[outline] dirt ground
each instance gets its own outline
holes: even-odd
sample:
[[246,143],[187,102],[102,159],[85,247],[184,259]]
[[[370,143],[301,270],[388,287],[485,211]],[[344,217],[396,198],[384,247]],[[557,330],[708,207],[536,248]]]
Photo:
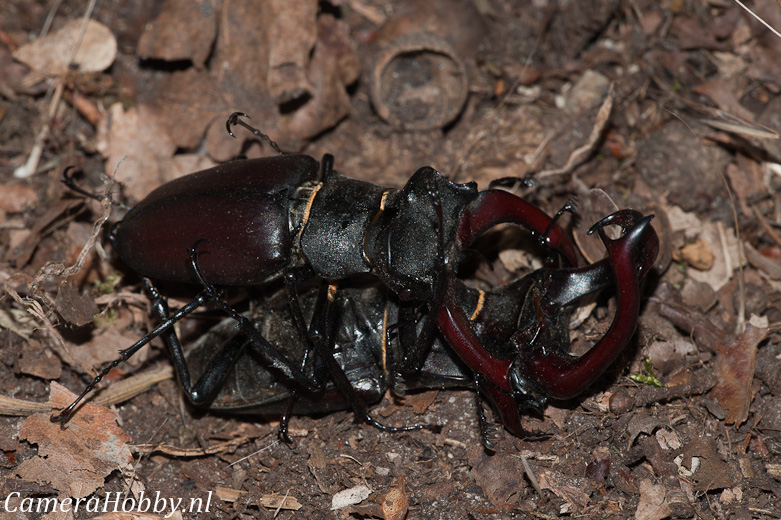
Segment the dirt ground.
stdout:
[[[202,499],[209,513],[177,512],[182,518],[630,518],[781,519],[781,174],[781,40],[733,0],[532,1],[497,0],[171,1],[134,0],[97,2],[75,61],[72,47],[87,6],[82,2],[44,3],[6,0],[0,12],[0,388],[4,400],[0,420],[0,518],[162,518],[164,514],[103,516],[106,496]],[[653,214],[663,251],[645,285],[639,328],[625,353],[586,394],[523,419],[531,435],[521,439],[501,429],[494,454],[482,448],[474,390],[431,390],[399,399],[388,394],[372,411],[383,423],[441,425],[441,431],[381,432],[344,411],[291,418],[292,445],[277,441],[278,414],[263,419],[198,412],[186,405],[172,376],[170,360],[158,340],[112,371],[96,400],[111,407],[84,406],[64,431],[49,421],[50,402],[61,409],[101,366],[150,330],[150,306],[138,276],[125,267],[109,245],[105,230],[126,211],[86,200],[60,183],[65,167],[76,166],[78,185],[94,193],[106,192],[106,172],[122,185],[111,187],[114,198],[131,206],[164,181],[237,157],[275,154],[239,127],[233,140],[225,132],[225,119],[237,109],[288,151],[335,155],[338,172],[386,186],[400,188],[420,166],[431,165],[456,182],[477,181],[482,189],[500,177],[530,177],[537,182],[522,195],[551,215],[573,197],[578,208],[562,219],[588,261],[603,255],[583,230],[618,206]],[[616,306],[606,293],[572,327],[573,349],[581,353],[607,331]],[[518,277],[529,262],[511,249],[472,274],[488,286]],[[79,512],[28,512],[23,498],[85,497]],[[219,317],[217,310],[181,323],[180,334],[190,344]],[[781,4],[767,1],[747,3],[770,26],[781,29]],[[267,299],[277,286],[234,290],[229,297],[238,306]],[[196,294],[187,286],[163,287],[174,308]],[[346,489],[363,498],[331,511]]]

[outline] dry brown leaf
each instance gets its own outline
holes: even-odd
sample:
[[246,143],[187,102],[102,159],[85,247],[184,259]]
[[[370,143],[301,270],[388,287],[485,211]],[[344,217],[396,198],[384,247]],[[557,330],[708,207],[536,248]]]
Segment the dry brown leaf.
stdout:
[[219,499],[225,502],[234,502],[238,500],[241,496],[246,494],[249,492],[241,490],[230,488],[222,486],[216,486],[215,493]]
[[542,470],[538,477],[539,484],[541,489],[549,489],[560,498],[564,500],[574,512],[584,512],[588,506],[589,500],[589,495],[583,491],[586,489],[586,483],[581,479],[567,477],[557,472],[549,470]]
[[764,256],[750,245],[749,243],[744,244],[744,248],[748,262],[755,268],[765,274],[773,280],[781,280],[781,265],[777,258],[771,258]]
[[720,79],[692,86],[692,92],[706,96],[722,110],[746,120],[750,122],[754,119],[752,113],[741,105],[737,97],[730,88],[726,81],[722,79]]
[[344,490],[337,493],[332,496],[331,510],[341,509],[350,506],[358,504],[364,501],[371,495],[372,491],[365,485],[359,485]]
[[669,374],[685,365],[684,360],[686,356],[696,354],[696,348],[694,344],[687,339],[681,338],[676,338],[671,341],[654,341],[647,349],[647,355],[651,362],[654,368],[664,375]]
[[475,447],[470,453],[470,457],[473,468],[472,472],[476,482],[482,489],[487,498],[497,507],[502,507],[508,504],[512,504],[518,501],[523,490],[526,486],[522,462],[519,457],[498,453],[492,456],[487,455],[481,447]]
[[311,137],[335,125],[350,113],[350,97],[347,92],[347,87],[356,81],[360,72],[360,63],[353,47],[348,27],[344,21],[335,19],[331,16],[320,16],[317,20],[317,30],[318,40],[308,64],[307,76],[313,83],[312,99],[299,109],[292,113],[282,115],[280,119],[280,130],[286,134],[302,138]]
[[650,480],[642,480],[639,484],[640,496],[635,517],[638,520],[660,520],[669,516],[672,512],[666,500],[666,494],[663,484],[654,485]]
[[42,344],[36,340],[32,340],[26,346],[19,361],[18,366],[20,372],[47,380],[55,380],[60,377],[62,369],[62,364],[59,358],[48,348],[43,348]]
[[733,227],[726,228],[721,222],[705,222],[698,236],[707,243],[708,248],[713,255],[713,266],[706,271],[690,270],[686,273],[694,280],[709,284],[716,292],[728,283],[739,263],[738,244]]
[[393,487],[386,495],[382,504],[382,510],[385,520],[403,520],[406,516],[408,512],[409,502],[409,497],[405,488],[405,484],[403,476],[399,476],[397,486]]
[[302,505],[296,498],[289,495],[281,495],[275,494],[273,495],[264,495],[260,497],[259,504],[264,507],[277,510],[279,509],[294,510],[301,509]]
[[731,343],[720,347],[716,350],[718,355],[715,370],[719,380],[711,393],[721,406],[729,411],[725,423],[740,425],[747,419],[752,396],[751,391],[758,345],[768,335],[768,329],[753,326],[748,324],[744,333]]
[[702,492],[730,487],[734,484],[730,476],[729,465],[719,456],[716,437],[698,437],[689,442],[684,446],[681,463],[683,467],[692,471],[687,477],[695,482],[694,490]]
[[6,329],[14,333],[22,338],[26,341],[30,341],[30,337],[37,327],[37,325],[28,312],[18,309],[9,309],[11,310],[0,309],[0,329]]
[[105,167],[106,174],[113,176],[116,170],[116,179],[124,184],[126,195],[131,199],[140,200],[155,188],[165,182],[171,180],[172,160],[176,147],[167,134],[166,127],[160,120],[156,112],[146,105],[139,105],[125,111],[120,103],[116,103],[109,108],[108,115],[101,123],[99,130],[101,142],[99,146],[101,152],[107,159]]
[[[24,461],[16,469],[16,474],[23,479],[40,483],[49,483],[63,495],[75,498],[88,496],[103,485],[105,478],[115,470],[132,472],[132,456],[127,444],[131,439],[117,424],[116,414],[109,409],[86,403],[73,415],[64,431],[58,423],[52,422],[48,413],[32,415],[21,426],[19,438],[38,446],[38,456]],[[73,401],[76,396],[54,381],[51,385],[50,404],[55,409],[62,409]]]
[[70,71],[71,57],[78,71],[83,73],[104,71],[113,63],[117,53],[117,42],[111,31],[104,25],[93,20],[89,20],[82,40],[75,55],[73,53],[81,31],[82,19],[73,19],[59,30],[19,48],[13,54],[14,58],[24,63],[32,69],[46,75],[58,75]]
[[416,415],[420,415],[426,412],[433,403],[435,402],[438,395],[438,391],[434,390],[406,396],[404,400],[405,405],[410,406]]
[[19,213],[28,208],[34,207],[38,202],[39,199],[37,193],[32,188],[21,183],[8,184],[0,185],[0,210],[9,213]]
[[[118,359],[119,351],[128,347],[138,340],[138,336],[125,336],[115,327],[104,329],[99,329],[89,341],[79,344],[69,344],[70,352],[79,366],[93,368],[99,367],[106,363]],[[136,365],[147,358],[148,349],[141,349],[137,356],[132,357],[127,361],[132,365]],[[66,362],[73,365],[73,361],[69,357],[65,357]]]
[[190,60],[199,69],[203,67],[210,54],[217,31],[217,16],[219,12],[215,3],[208,0],[201,0],[195,3],[190,0],[172,0],[163,3],[162,10],[155,20],[145,26],[139,40],[136,53],[144,59],[156,59],[170,61]]
[[627,447],[627,451],[629,450],[637,437],[641,433],[645,433],[650,436],[662,423],[657,419],[645,413],[635,413],[627,426],[627,432],[629,436]]
[[727,165],[726,173],[731,187],[737,199],[741,212],[747,217],[752,217],[754,214],[754,210],[760,207],[755,201],[760,200],[767,193],[767,189],[765,185],[764,170],[761,165],[754,161],[746,160],[741,160],[739,165],[732,163]]
[[684,246],[673,253],[673,258],[677,261],[683,261],[695,269],[702,271],[706,271],[712,268],[714,263],[714,255],[711,251],[706,241],[702,239],[697,240]]
[[588,139],[587,143],[573,151],[568,159],[567,163],[561,168],[539,172],[535,178],[540,179],[554,175],[567,174],[571,172],[578,166],[584,162],[593,152],[602,135],[603,131],[609,120],[612,110],[616,95],[614,86],[612,83],[607,91],[607,94],[597,114],[595,122]]
[[82,294],[71,280],[66,280],[61,283],[55,302],[55,306],[58,312],[67,322],[79,327],[91,323],[99,310],[92,297],[88,294]]
[[44,214],[37,217],[34,224],[29,232],[25,231],[26,236],[22,242],[17,246],[7,250],[5,260],[18,268],[27,264],[38,246],[43,236],[45,230],[59,219],[81,203],[80,201],[72,199],[64,199],[49,204]]
[[317,26],[317,15],[318,5],[316,1],[308,0],[269,0],[268,5],[269,11],[268,16],[276,22],[269,27],[269,68],[268,81],[271,94],[279,105],[312,95],[313,87],[308,78],[307,69],[309,60],[318,37]]

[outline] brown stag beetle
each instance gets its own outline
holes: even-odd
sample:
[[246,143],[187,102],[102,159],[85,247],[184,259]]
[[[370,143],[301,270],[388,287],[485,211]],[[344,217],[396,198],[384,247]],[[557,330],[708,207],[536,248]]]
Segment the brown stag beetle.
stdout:
[[[386,294],[382,297],[347,295],[346,300],[366,313],[378,302],[393,306],[398,326],[398,347],[387,349],[383,364],[384,384],[403,390],[411,374],[429,385],[436,375],[459,385],[470,370],[478,392],[489,396],[510,432],[521,434],[520,410],[541,407],[547,397],[561,398],[579,393],[609,365],[628,342],[636,326],[638,307],[616,316],[612,329],[587,355],[577,360],[570,358],[567,325],[574,300],[616,282],[620,298],[639,301],[639,282],[655,258],[658,247],[652,227],[635,212],[614,214],[595,226],[608,248],[609,258],[578,270],[574,245],[552,217],[507,191],[478,191],[474,183],[455,185],[430,168],[421,168],[401,190],[386,189],[335,174],[330,156],[325,156],[319,177],[317,164],[311,157],[284,155],[265,159],[239,161],[193,174],[162,186],[130,210],[112,231],[112,242],[124,261],[142,274],[166,280],[198,282],[205,288],[194,301],[170,316],[162,298],[153,291],[156,312],[163,322],[109,365],[92,381],[76,401],[53,419],[65,422],[82,398],[114,367],[159,334],[167,339],[184,393],[194,405],[208,406],[224,392],[232,392],[261,409],[269,408],[252,395],[269,396],[266,373],[280,374],[295,394],[321,395],[331,384],[353,409],[357,419],[391,432],[419,427],[387,428],[369,416],[357,371],[339,360],[340,345],[359,330],[357,314],[349,312],[323,289],[304,306],[311,315],[309,328],[297,294],[297,283],[314,278],[349,281],[361,274],[375,275]],[[503,288],[476,294],[455,277],[455,265],[476,237],[498,223],[518,223],[540,239],[548,252],[546,267]],[[192,385],[187,361],[172,328],[174,323],[208,301],[216,301],[240,327],[238,339],[226,342],[210,360],[197,368],[197,381]],[[280,322],[296,333],[269,341],[270,329],[231,308],[212,285],[243,285],[264,283],[283,276],[291,314]],[[467,368],[455,371],[456,363],[425,365],[444,350],[435,338],[437,327]],[[377,327],[364,346],[344,349],[364,357],[386,343]],[[600,230],[609,223],[626,227],[626,235],[612,244]],[[568,370],[591,373],[563,390]],[[244,124],[234,113],[227,125]],[[487,426],[481,412],[484,439]]]
[[[503,221],[528,228],[551,251],[560,251],[561,255],[550,255],[551,262],[575,263],[575,248],[566,233],[544,212],[520,198],[505,191],[478,191],[475,183],[454,184],[430,167],[420,168],[400,191],[338,175],[333,169],[333,157],[327,154],[320,165],[310,156],[285,154],[274,157],[236,161],[185,176],[161,186],[136,205],[112,228],[111,242],[126,265],[143,276],[160,280],[199,283],[208,288],[190,304],[173,315],[108,366],[86,387],[79,400],[97,384],[111,367],[126,359],[152,338],[164,333],[177,321],[210,300],[219,301],[263,352],[266,361],[301,386],[312,387],[311,381],[245,320],[218,298],[212,284],[221,286],[262,284],[284,278],[296,327],[302,340],[309,341],[296,290],[298,283],[318,277],[325,280],[348,280],[361,275],[373,275],[399,299],[399,335],[405,347],[399,373],[415,373],[420,369],[437,330],[435,311],[444,304],[447,274],[453,272],[464,251],[457,233],[466,216],[477,234]],[[203,404],[203,384],[183,388],[192,403]],[[266,136],[240,119],[243,114],[235,113],[227,121],[228,130],[237,123],[270,141]],[[345,390],[350,385],[331,361],[333,375]],[[65,422],[78,400],[53,419]],[[193,244],[198,244],[198,269],[193,268]],[[227,356],[224,364],[235,363],[235,356]]]
[[[490,431],[479,398],[481,391],[489,397],[508,431],[521,435],[520,413],[527,409],[541,410],[548,398],[565,399],[579,394],[601,374],[627,344],[636,326],[640,278],[647,273],[657,255],[658,239],[649,224],[650,218],[625,209],[594,225],[609,248],[606,259],[581,268],[540,269],[502,287],[486,292],[478,291],[451,277],[445,311],[439,321],[445,337],[436,337],[419,371],[406,376],[404,383],[408,390],[461,387],[476,387],[483,443],[492,448]],[[220,379],[206,377],[211,383],[205,405],[214,412],[250,414],[282,414],[279,433],[285,439],[290,413],[323,413],[339,409],[356,409],[356,402],[376,403],[392,385],[394,369],[404,353],[397,334],[389,332],[398,320],[399,301],[380,284],[342,286],[325,317],[314,310],[324,308],[325,285],[301,293],[300,300],[305,317],[310,321],[309,335],[326,343],[329,356],[335,359],[350,385],[348,389],[337,387],[322,359],[298,338],[288,300],[280,293],[262,302],[249,316],[252,326],[294,365],[298,366],[318,389],[301,388],[268,366],[248,335],[236,330],[234,318],[227,319],[197,340],[186,356],[187,373],[179,375],[189,387],[189,377],[200,380],[227,357],[225,351],[241,351],[240,358],[227,370],[220,371]],[[623,284],[624,290],[618,292],[619,311],[609,332],[586,354],[577,359],[569,356],[569,318],[579,299],[616,283]],[[624,237],[610,241],[601,229],[609,223],[622,225]],[[462,340],[453,334],[469,335],[478,354],[465,352]],[[175,335],[171,350],[182,352]],[[387,429],[397,431],[419,428],[415,426]],[[448,346],[452,345],[463,360]]]
[[[527,408],[540,410],[548,398],[566,399],[582,392],[613,360],[630,339],[636,325],[635,304],[639,281],[655,259],[658,242],[647,217],[625,209],[596,224],[596,230],[609,223],[622,224],[625,235],[616,241],[607,239],[609,258],[582,268],[559,269],[541,268],[505,286],[482,293],[452,278],[446,310],[462,318],[460,333],[474,330],[474,343],[486,358],[481,360],[465,355],[460,339],[453,339],[454,329],[447,321],[440,321],[447,338],[463,357],[463,362],[441,337],[437,335],[419,371],[404,378],[406,390],[476,387],[484,443],[491,448],[491,435],[479,401],[480,390],[488,396],[509,431],[521,435],[520,413]],[[301,291],[299,298],[311,338],[326,343],[328,355],[335,359],[350,385],[347,389],[338,386],[325,363],[297,333],[289,303],[284,290],[260,301],[252,310],[242,313],[256,330],[311,381],[312,387],[305,389],[270,367],[247,334],[236,330],[236,321],[229,317],[195,341],[178,373],[185,387],[190,387],[190,379],[209,382],[208,388],[202,388],[205,407],[214,412],[263,415],[281,414],[280,435],[285,439],[291,413],[324,413],[340,409],[356,409],[356,401],[369,404],[378,402],[393,383],[395,366],[404,355],[398,335],[391,332],[398,320],[399,302],[382,284],[348,284],[329,296],[326,285]],[[579,299],[612,285],[616,282],[634,286],[624,297],[619,290],[619,306],[626,305],[627,313],[617,314],[613,327],[589,353],[578,359],[569,357],[569,318]],[[225,370],[226,352],[240,352],[238,360]],[[175,335],[168,340],[173,352],[183,352]],[[315,311],[326,307],[324,298],[333,298],[325,316]],[[163,320],[168,315],[161,301],[156,309]],[[385,429],[397,431],[419,428],[415,426]]]

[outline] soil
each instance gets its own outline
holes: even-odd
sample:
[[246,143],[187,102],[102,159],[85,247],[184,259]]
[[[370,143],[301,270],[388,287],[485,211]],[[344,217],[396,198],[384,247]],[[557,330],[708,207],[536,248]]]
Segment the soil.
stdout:
[[[24,511],[22,498],[82,497],[103,501],[117,493],[210,501],[208,513],[175,513],[183,518],[781,518],[781,40],[734,1],[643,0],[568,2],[554,0],[106,1],[97,4],[90,17],[106,27],[83,41],[86,55],[67,68],[73,49],[52,36],[85,14],[83,2],[48,3],[8,0],[0,12],[0,394],[13,399],[0,416],[2,518],[94,518],[106,512],[87,508],[59,514]],[[66,166],[76,166],[76,184],[89,192],[106,193],[106,173],[122,185],[109,187],[114,198],[131,206],[163,182],[238,156],[275,154],[267,144],[234,127],[237,140],[225,134],[225,120],[235,110],[250,114],[250,121],[286,149],[318,157],[333,153],[339,173],[397,189],[420,167],[429,164],[456,182],[477,181],[481,189],[500,177],[533,178],[534,187],[514,188],[551,216],[571,198],[578,202],[560,223],[572,232],[586,262],[604,254],[599,242],[584,233],[596,221],[620,207],[651,214],[661,242],[659,259],[643,285],[643,306],[633,342],[585,394],[566,402],[551,402],[542,414],[525,414],[523,438],[503,430],[485,403],[489,421],[496,425],[495,450],[485,450],[472,388],[431,390],[399,397],[388,391],[371,414],[386,425],[437,425],[440,431],[384,432],[353,420],[352,411],[291,417],[291,443],[279,442],[279,419],[200,412],[185,404],[161,341],[109,372],[107,390],[145,372],[163,373],[161,383],[141,385],[138,396],[115,398],[110,410],[85,405],[64,431],[49,421],[48,402],[60,408],[74,398],[53,382],[78,393],[103,365],[151,329],[150,305],[139,276],[122,264],[105,235],[126,210],[82,198],[60,182]],[[529,271],[528,257],[497,239],[468,277],[488,289]],[[610,290],[578,313],[572,325],[573,353],[582,353],[608,331],[617,304]],[[265,305],[280,285],[238,288],[227,293],[232,305]],[[187,346],[222,316],[216,308],[180,323],[179,334]],[[181,307],[197,293],[189,286],[160,284],[172,307]],[[770,26],[781,28],[781,8],[774,2],[748,4]],[[332,502],[348,489],[369,497],[332,511]],[[48,26],[51,47],[31,46]],[[14,171],[32,163],[30,175],[20,179]]]

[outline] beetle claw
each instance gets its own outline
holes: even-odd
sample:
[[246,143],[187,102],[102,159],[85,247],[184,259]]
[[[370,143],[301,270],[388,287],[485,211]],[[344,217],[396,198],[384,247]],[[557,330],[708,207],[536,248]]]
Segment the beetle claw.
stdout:
[[[514,366],[518,380],[523,380],[532,388],[537,388],[545,395],[559,399],[568,399],[581,393],[601,375],[627,345],[634,333],[638,320],[640,304],[640,281],[652,265],[658,253],[658,238],[650,223],[652,216],[644,216],[635,210],[621,210],[599,221],[592,229],[598,231],[608,251],[608,260],[617,288],[617,310],[609,330],[589,351],[579,357],[569,355],[569,345],[563,348],[541,346],[524,351],[521,345],[516,345],[520,354]],[[617,239],[611,239],[604,232],[604,226],[610,224],[621,225],[625,234]]]
[[240,124],[241,122],[239,118],[241,117],[250,118],[248,114],[241,112],[233,112],[229,117],[226,122],[226,128],[228,133],[231,137],[236,138],[236,137],[232,131],[231,127]]

